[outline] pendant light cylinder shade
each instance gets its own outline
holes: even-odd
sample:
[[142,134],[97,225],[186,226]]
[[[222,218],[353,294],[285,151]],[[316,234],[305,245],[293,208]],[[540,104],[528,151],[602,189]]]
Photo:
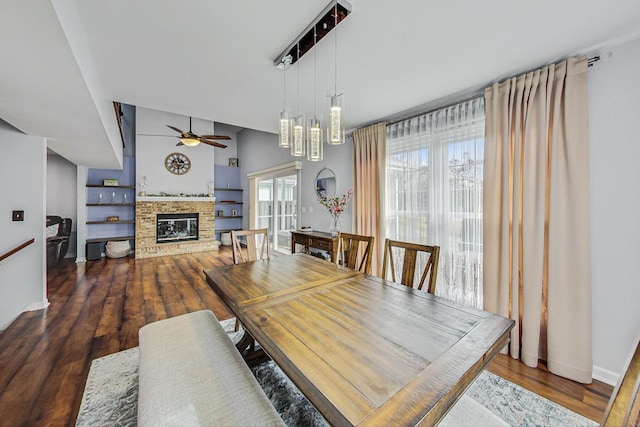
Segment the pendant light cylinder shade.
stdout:
[[309,120],[307,130],[308,133],[307,138],[308,145],[307,152],[307,160],[312,161],[323,161],[323,130],[321,125],[321,121],[318,117],[314,117]]
[[306,128],[305,117],[304,113],[300,113],[291,119],[291,131],[292,135],[291,146],[291,155],[295,157],[300,157],[305,155],[306,141]]
[[291,144],[291,114],[288,108],[284,108],[280,114],[279,140],[279,147],[284,148],[290,148]]
[[345,143],[344,113],[344,93],[336,93],[334,92],[328,96],[329,104],[329,116],[327,124],[327,144],[337,145]]

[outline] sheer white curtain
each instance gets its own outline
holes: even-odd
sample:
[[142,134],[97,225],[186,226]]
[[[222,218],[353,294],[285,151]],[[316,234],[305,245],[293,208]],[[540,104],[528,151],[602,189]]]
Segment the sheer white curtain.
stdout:
[[431,245],[437,245],[441,247],[436,289],[437,294],[473,307],[482,308],[482,200],[484,149],[484,97],[478,97],[471,100],[387,126],[386,181],[386,237],[391,239]]

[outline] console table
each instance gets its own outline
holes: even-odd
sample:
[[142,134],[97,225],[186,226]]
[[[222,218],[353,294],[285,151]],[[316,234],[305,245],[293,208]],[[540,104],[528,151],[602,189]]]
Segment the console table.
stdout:
[[304,245],[307,252],[309,247],[311,247],[329,252],[331,253],[331,258],[332,262],[336,261],[338,241],[338,237],[326,232],[312,231],[291,231],[291,254],[296,253],[296,244]]

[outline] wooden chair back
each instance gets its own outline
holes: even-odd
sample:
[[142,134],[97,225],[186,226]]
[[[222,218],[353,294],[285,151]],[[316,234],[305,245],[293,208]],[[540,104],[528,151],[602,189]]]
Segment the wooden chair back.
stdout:
[[640,425],[640,340],[636,346],[630,358],[624,375],[619,381],[611,396],[602,424],[603,427],[634,426]]
[[374,237],[345,233],[339,233],[338,238],[337,254],[336,259],[337,264],[345,266],[349,268],[356,269],[366,274],[370,274]]
[[427,292],[434,294],[436,286],[436,281],[440,247],[405,242],[386,239],[385,242],[382,272],[382,278],[388,279],[387,272],[390,268],[390,280],[394,282],[398,282],[396,278],[394,249],[403,251],[402,273],[400,279],[400,283],[412,288],[414,287],[414,279],[417,266],[418,255],[420,252],[429,254],[418,284],[417,289],[421,290],[428,274],[429,278],[427,288]]
[[[269,242],[268,228],[263,229],[249,230],[232,230],[231,235],[233,259],[234,264],[236,264],[263,259],[267,259],[271,257]],[[260,246],[260,250],[258,253],[258,246]]]

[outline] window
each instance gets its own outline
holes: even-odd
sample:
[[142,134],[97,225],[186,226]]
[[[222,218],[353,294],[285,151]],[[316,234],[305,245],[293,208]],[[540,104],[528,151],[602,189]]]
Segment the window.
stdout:
[[441,246],[436,294],[478,308],[482,308],[482,199],[484,144],[484,98],[481,97],[387,126],[386,193],[386,237],[396,240],[432,245]]

